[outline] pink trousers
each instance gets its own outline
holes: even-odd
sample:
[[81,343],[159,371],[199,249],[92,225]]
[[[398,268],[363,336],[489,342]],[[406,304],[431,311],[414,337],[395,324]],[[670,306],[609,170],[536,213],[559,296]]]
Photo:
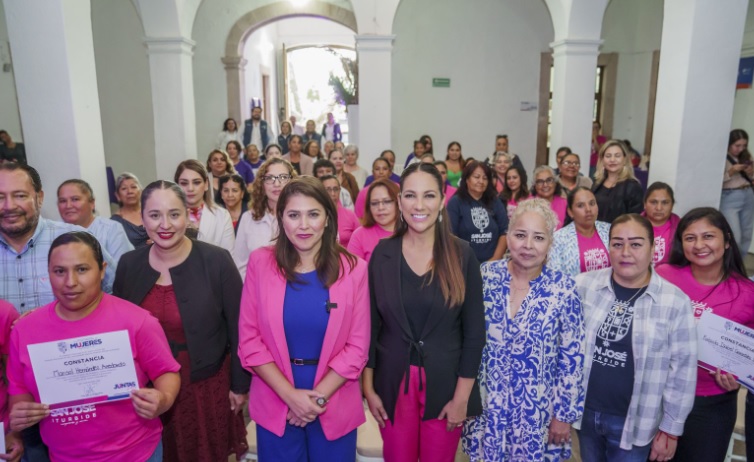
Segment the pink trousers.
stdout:
[[[383,455],[385,462],[450,462],[454,461],[460,439],[462,428],[457,428],[450,432],[446,430],[447,420],[421,420],[425,411],[427,382],[424,374],[424,370],[412,365],[409,374],[409,389],[407,394],[403,393],[406,377],[401,383],[393,421],[386,422],[386,427],[381,430],[383,441]],[[423,390],[419,391],[419,373],[422,373]]]

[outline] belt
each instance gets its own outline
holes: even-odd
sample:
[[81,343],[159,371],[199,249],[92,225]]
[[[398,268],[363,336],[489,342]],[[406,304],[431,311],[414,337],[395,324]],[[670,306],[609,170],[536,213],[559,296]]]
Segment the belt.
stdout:
[[746,184],[741,186],[733,188],[724,188],[723,190],[727,191],[734,190],[739,190],[751,188],[753,186],[750,184]]
[[319,361],[318,359],[308,359],[290,358],[291,365],[292,364],[298,366],[314,365],[318,365]]
[[168,340],[169,347],[174,358],[178,357],[179,352],[184,351],[188,351],[187,345],[188,344],[175,342],[171,340]]

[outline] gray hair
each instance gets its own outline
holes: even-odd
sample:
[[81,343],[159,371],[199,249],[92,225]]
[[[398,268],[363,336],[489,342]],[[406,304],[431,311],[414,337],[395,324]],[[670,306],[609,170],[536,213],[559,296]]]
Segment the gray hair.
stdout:
[[118,176],[115,182],[115,190],[118,191],[120,187],[125,180],[132,180],[138,185],[139,189],[143,189],[137,177],[133,174],[129,172],[124,172]]
[[546,231],[550,241],[552,242],[555,230],[559,223],[557,215],[551,208],[550,203],[544,199],[538,198],[534,198],[520,202],[511,217],[508,229],[508,233],[512,232],[521,216],[526,213],[531,212],[538,214],[544,220],[546,227]]
[[540,165],[534,169],[533,174],[533,175],[536,180],[536,176],[540,173],[545,171],[549,172],[554,178],[556,176],[555,173],[554,169],[548,165]]
[[359,151],[357,145],[351,144],[350,144],[346,146],[343,153],[345,155],[351,152],[354,152],[358,158],[359,154]]

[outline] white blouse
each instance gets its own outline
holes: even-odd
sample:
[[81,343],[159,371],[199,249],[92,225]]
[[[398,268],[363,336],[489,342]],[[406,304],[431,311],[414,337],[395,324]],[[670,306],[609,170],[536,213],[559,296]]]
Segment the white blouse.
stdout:
[[278,225],[277,218],[268,211],[265,214],[260,220],[253,220],[252,211],[250,210],[242,214],[238,228],[234,247],[232,255],[242,277],[245,278],[247,264],[250,254],[258,248],[272,244],[273,240],[278,236]]

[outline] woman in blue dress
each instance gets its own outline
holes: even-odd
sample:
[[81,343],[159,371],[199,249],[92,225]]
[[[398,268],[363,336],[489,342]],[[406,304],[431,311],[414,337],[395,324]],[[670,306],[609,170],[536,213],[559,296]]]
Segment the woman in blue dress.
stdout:
[[584,325],[581,303],[576,293],[574,281],[568,276],[548,268],[545,263],[558,219],[545,200],[533,199],[521,203],[512,216],[508,232],[509,259],[482,264],[483,294],[486,311],[487,335],[479,380],[483,398],[483,414],[466,422],[463,434],[463,449],[473,460],[494,461],[555,461],[569,459],[571,451],[570,442],[571,424],[580,418],[583,411],[584,393],[582,382]]

